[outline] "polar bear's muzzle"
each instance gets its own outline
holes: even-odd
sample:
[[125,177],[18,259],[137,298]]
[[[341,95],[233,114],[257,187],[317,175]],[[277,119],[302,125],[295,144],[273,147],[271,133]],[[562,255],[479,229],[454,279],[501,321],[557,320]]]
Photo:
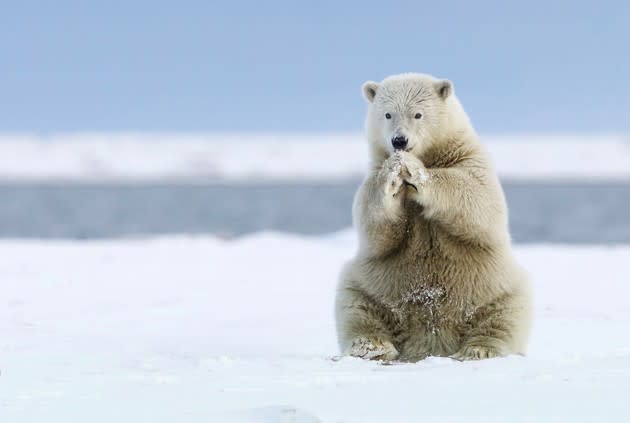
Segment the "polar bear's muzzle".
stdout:
[[396,150],[405,150],[408,144],[408,138],[402,135],[396,135],[391,139],[391,143],[395,151]]

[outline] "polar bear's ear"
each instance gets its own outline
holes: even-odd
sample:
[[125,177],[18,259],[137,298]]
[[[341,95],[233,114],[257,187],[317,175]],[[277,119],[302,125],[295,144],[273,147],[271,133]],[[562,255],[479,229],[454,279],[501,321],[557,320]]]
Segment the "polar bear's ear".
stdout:
[[451,82],[448,80],[439,80],[435,85],[436,91],[438,94],[440,98],[445,99],[452,94],[453,90],[453,86]]
[[369,102],[373,102],[378,87],[378,83],[377,83],[373,81],[368,81],[363,84],[362,89],[364,98]]

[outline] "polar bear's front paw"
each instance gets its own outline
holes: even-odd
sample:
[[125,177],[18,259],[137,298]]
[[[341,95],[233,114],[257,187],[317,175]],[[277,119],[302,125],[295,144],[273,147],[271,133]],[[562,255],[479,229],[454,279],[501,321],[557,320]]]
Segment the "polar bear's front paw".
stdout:
[[389,361],[394,360],[399,356],[399,353],[391,342],[384,340],[379,340],[375,338],[359,337],[353,340],[351,344],[345,352],[346,355],[363,358],[365,359]]
[[403,179],[402,177],[405,170],[404,168],[402,156],[399,152],[393,154],[384,162],[380,171],[380,177],[384,184],[385,195],[390,198],[396,196],[400,191],[403,185]]
[[472,360],[477,360],[488,359],[498,357],[502,355],[500,351],[495,347],[490,346],[472,345],[467,345],[462,347],[459,351],[451,356],[451,358],[461,361]]
[[403,179],[397,174],[392,173],[387,176],[384,189],[385,198],[386,202],[397,196],[400,193],[404,183]]
[[424,165],[421,160],[411,153],[409,152],[402,152],[402,158],[404,165],[404,171],[403,178],[406,183],[414,187],[418,191],[427,182],[429,178]]

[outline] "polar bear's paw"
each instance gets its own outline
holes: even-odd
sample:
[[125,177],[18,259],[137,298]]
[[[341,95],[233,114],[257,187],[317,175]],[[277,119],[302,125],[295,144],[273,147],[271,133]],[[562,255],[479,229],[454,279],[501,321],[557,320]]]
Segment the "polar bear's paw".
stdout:
[[414,187],[417,191],[429,180],[429,176],[424,165],[420,159],[410,152],[403,152],[402,156],[404,167],[403,179],[410,185]]
[[395,153],[390,156],[383,164],[380,174],[381,180],[384,184],[384,191],[386,202],[393,197],[395,197],[400,193],[404,183],[402,175],[404,168],[402,160],[402,155],[399,153]]
[[379,360],[388,361],[395,360],[399,355],[399,353],[391,342],[384,340],[380,340],[376,338],[360,337],[354,339],[344,354],[348,355],[373,360]]
[[388,175],[384,188],[386,201],[387,202],[400,193],[404,183],[404,180],[398,175],[393,173]]
[[451,356],[451,358],[461,361],[472,360],[480,360],[493,358],[498,357],[502,355],[498,348],[490,346],[472,345],[467,345],[462,347],[459,351]]

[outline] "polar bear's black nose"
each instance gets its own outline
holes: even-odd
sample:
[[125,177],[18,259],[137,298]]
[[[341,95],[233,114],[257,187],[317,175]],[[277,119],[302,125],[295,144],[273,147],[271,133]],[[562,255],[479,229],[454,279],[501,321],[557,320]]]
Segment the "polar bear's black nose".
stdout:
[[395,136],[397,137],[393,137],[391,141],[393,146],[395,150],[399,150],[403,149],[407,146],[408,142],[407,138],[403,136]]

